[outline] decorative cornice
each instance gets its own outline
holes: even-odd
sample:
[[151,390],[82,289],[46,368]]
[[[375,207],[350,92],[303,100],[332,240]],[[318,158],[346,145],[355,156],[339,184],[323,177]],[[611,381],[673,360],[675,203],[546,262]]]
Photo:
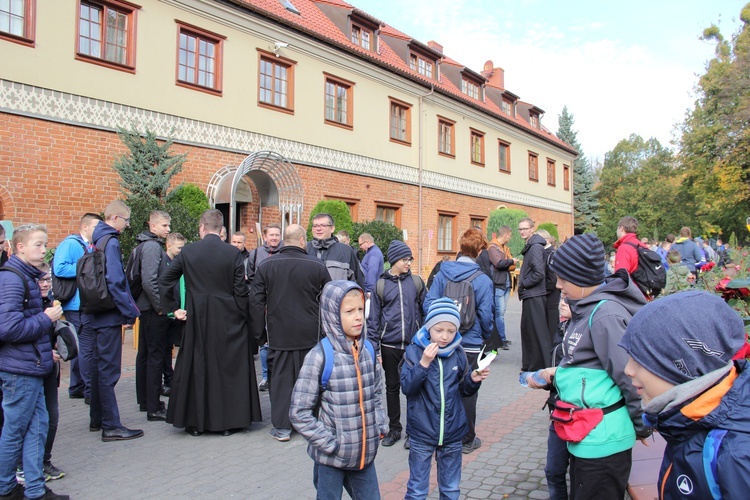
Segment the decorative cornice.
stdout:
[[[160,137],[172,137],[175,142],[245,154],[266,150],[277,152],[294,163],[417,185],[419,172],[417,168],[299,142],[177,116],[0,79],[0,111],[34,118],[109,131],[133,125],[138,129],[148,128]],[[491,185],[426,170],[423,174],[423,186],[430,188],[567,213],[571,212],[571,205]]]

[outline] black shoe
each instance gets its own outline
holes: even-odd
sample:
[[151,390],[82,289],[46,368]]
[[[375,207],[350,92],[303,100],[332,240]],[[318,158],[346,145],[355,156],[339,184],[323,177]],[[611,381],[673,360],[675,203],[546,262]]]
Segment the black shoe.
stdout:
[[401,433],[390,432],[381,440],[381,445],[387,447],[393,446],[395,443],[401,439]]
[[203,431],[198,431],[197,428],[193,427],[187,427],[186,426],[185,431],[192,436],[198,437],[199,436],[203,435]]
[[85,405],[90,405],[90,398],[84,398],[84,401]]
[[478,437],[475,437],[473,441],[474,442],[463,444],[462,447],[462,453],[465,454],[469,454],[471,453],[480,447],[481,447],[482,442],[481,441]]
[[142,430],[134,429],[133,430],[122,427],[110,430],[102,430],[102,441],[106,442],[128,440],[139,438],[143,436],[144,434]]
[[0,495],[0,500],[24,500],[24,495],[25,489],[23,485],[16,483],[15,487],[6,495]]
[[69,398],[72,399],[84,399],[85,395],[84,396],[84,392],[80,391],[82,392],[75,392],[69,393]]
[[165,397],[170,397],[171,391],[171,386],[167,385],[163,385],[161,389],[161,395]]
[[150,413],[152,412],[147,413],[147,420],[150,421],[166,421],[167,415],[167,414],[166,410],[162,409],[160,409],[160,410],[154,413]]
[[45,493],[41,498],[40,496],[40,500],[69,500],[71,496],[65,495],[60,495],[56,494],[49,488],[45,486]]
[[92,432],[97,432],[101,430],[102,428],[102,427],[101,423],[98,424],[90,423],[89,427],[89,431]]
[[410,448],[410,437],[407,435],[405,438],[404,443],[403,445],[405,449],[409,450]]
[[221,432],[220,434],[223,436],[230,436],[236,433],[242,429],[238,428],[234,428],[232,429],[227,429]]
[[510,348],[509,342],[507,341],[503,341],[501,347],[502,350],[509,350]]
[[262,379],[258,387],[259,391],[268,391],[268,383],[266,379]]

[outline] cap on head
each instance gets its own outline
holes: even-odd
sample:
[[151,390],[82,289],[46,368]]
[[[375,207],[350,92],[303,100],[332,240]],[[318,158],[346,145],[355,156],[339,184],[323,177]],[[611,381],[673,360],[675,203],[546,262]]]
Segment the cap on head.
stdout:
[[594,234],[583,234],[574,236],[560,246],[552,256],[550,262],[550,267],[557,276],[576,285],[583,287],[596,286],[604,282],[604,274],[605,254],[603,244]]
[[455,325],[457,329],[460,325],[460,316],[458,308],[455,303],[451,299],[443,297],[437,299],[430,304],[425,320],[425,327],[428,331],[439,322],[449,322]]

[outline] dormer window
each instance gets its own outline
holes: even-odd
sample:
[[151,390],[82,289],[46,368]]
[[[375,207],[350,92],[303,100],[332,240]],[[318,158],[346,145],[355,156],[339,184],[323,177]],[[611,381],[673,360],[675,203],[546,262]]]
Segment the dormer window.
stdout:
[[434,62],[429,61],[417,54],[413,53],[410,56],[410,68],[420,74],[428,78],[433,78],[433,70]]
[[501,104],[501,108],[502,112],[508,115],[512,115],[512,106],[509,100],[503,99]]
[[366,50],[371,50],[371,46],[372,32],[356,24],[352,23],[351,32],[351,39],[352,43]]
[[468,96],[478,100],[480,95],[479,90],[480,86],[473,82],[466,79],[462,79],[462,93]]
[[529,119],[531,127],[535,128],[539,128],[539,117],[536,115],[531,114]]

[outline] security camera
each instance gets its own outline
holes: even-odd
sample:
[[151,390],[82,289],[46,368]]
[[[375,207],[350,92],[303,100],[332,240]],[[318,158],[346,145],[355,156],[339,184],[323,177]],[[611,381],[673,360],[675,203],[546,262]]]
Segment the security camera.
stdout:
[[275,44],[276,48],[280,49],[281,48],[285,48],[289,46],[289,44],[284,42],[275,42]]

